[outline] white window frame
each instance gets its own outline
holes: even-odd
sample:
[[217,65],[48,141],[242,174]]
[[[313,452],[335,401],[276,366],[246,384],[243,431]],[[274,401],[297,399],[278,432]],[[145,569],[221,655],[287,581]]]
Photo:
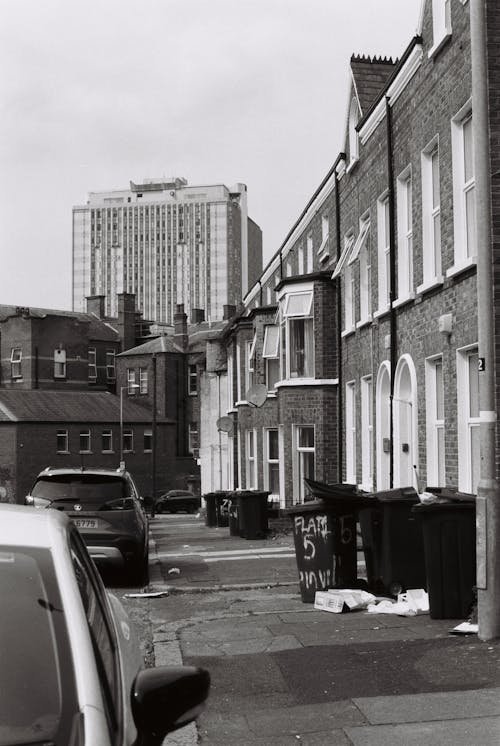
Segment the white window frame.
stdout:
[[135,396],[136,388],[136,374],[135,369],[127,368],[127,392],[128,396]]
[[257,433],[255,429],[250,429],[245,431],[246,481],[246,489],[257,489],[258,482],[257,481]]
[[198,396],[198,372],[196,364],[188,363],[188,396]]
[[[444,487],[446,483],[446,477],[445,466],[446,462],[444,380],[443,357],[440,355],[425,359],[426,419],[426,441],[427,463],[427,485],[437,487]],[[440,416],[440,401],[442,408],[442,416]]]
[[[270,492],[269,497],[272,502],[276,502],[279,501],[280,493],[280,465],[279,434],[279,428],[265,428],[263,432],[263,442],[264,452],[263,456],[264,468],[264,490]],[[271,488],[270,469],[277,466],[278,470],[278,492],[271,492]],[[270,433],[276,433],[278,456],[277,458],[271,458],[270,453]]]
[[301,243],[298,248],[298,274],[300,275],[304,274],[305,268],[305,262],[304,247]]
[[228,407],[229,411],[233,409],[234,403],[234,398],[233,387],[234,383],[233,379],[234,375],[234,361],[232,348],[227,350],[227,385],[228,389],[227,393]]
[[374,463],[373,411],[373,388],[372,375],[361,377],[361,457],[362,475],[361,485],[362,489],[369,491],[373,489]]
[[148,395],[148,369],[140,366],[139,371],[139,394],[144,395]]
[[[451,121],[452,149],[453,208],[454,228],[454,264],[447,272],[447,276],[451,276],[477,262],[477,248],[475,244],[476,233],[475,228],[476,223],[475,200],[475,181],[474,174],[467,180],[465,170],[465,149],[464,126],[472,125],[472,113],[471,100],[469,100]],[[469,212],[467,199],[472,196],[472,218]],[[473,157],[471,164],[473,169]]]
[[[80,430],[79,435],[79,453],[92,453],[91,446],[91,429],[86,430]],[[82,448],[82,438],[87,439],[88,448]]]
[[377,314],[381,314],[388,311],[390,307],[390,274],[391,270],[390,263],[390,207],[388,194],[384,193],[377,201],[377,242],[378,286],[378,305]]
[[241,345],[240,341],[237,341],[236,346],[236,376],[237,390],[236,394],[237,398],[237,402],[242,401],[242,387],[241,364]]
[[193,455],[195,448],[199,448],[199,445],[194,446],[194,442],[199,443],[198,436],[198,423],[195,421],[190,421],[188,427],[188,452]]
[[398,266],[398,291],[397,304],[414,297],[413,290],[413,201],[412,196],[413,188],[411,167],[407,167],[399,176],[397,180],[397,202]]
[[[60,454],[65,454],[69,453],[69,442],[68,431],[67,429],[63,430],[57,430],[56,435],[56,452]],[[60,446],[60,439],[63,439],[64,446],[62,449]]]
[[58,349],[54,350],[54,373],[53,371],[54,378],[62,379],[66,379],[66,349]]
[[88,348],[88,379],[91,381],[96,381],[97,377],[97,352],[96,348]]
[[11,378],[16,379],[22,379],[23,376],[22,371],[22,347],[12,347],[11,350],[11,355],[10,359],[11,367]]
[[345,392],[345,436],[346,472],[346,483],[356,484],[356,463],[357,459],[356,448],[357,433],[356,426],[356,386],[355,381],[350,381],[346,383]]
[[[284,293],[280,299],[280,310],[282,321],[282,333],[280,333],[280,342],[284,355],[284,377],[288,380],[310,380],[314,379],[315,362],[314,323],[313,311],[314,303],[314,294],[312,284],[308,283],[299,286],[295,286],[294,291]],[[292,335],[291,326],[298,321],[304,321],[304,371],[311,375],[291,376],[295,371],[291,371]],[[293,304],[300,298],[304,298],[304,304],[302,308],[294,308]],[[305,355],[308,348],[311,354],[311,359]]]
[[[372,320],[371,265],[370,230],[371,226],[369,213],[360,218],[360,226],[359,233],[352,250],[351,256],[348,262],[348,267],[359,257],[360,310],[360,318],[356,325],[360,326]],[[351,274],[351,287],[353,293],[355,288],[352,282],[352,272]]]
[[[113,453],[113,432],[110,428],[105,430],[102,430],[101,435],[101,453]],[[104,448],[104,441],[105,437],[109,439],[109,448]]]
[[432,0],[432,13],[433,35],[433,44],[428,54],[429,58],[433,56],[441,49],[444,44],[451,36],[452,31],[451,24],[451,0]]
[[132,453],[134,450],[134,436],[133,429],[129,428],[123,430],[123,442],[122,446],[123,453]]
[[441,221],[440,175],[440,162],[439,139],[436,135],[421,153],[422,206],[422,247],[423,275],[422,284],[417,288],[417,292],[421,292],[443,283],[442,264]]
[[[268,391],[273,392],[275,389],[275,385],[280,378],[279,351],[280,342],[279,327],[278,325],[269,324],[264,327],[264,336],[262,356],[265,362],[265,378]],[[277,368],[276,380],[273,384],[273,377],[271,373],[273,366]],[[271,331],[275,336],[274,341],[271,337]]]
[[[457,400],[460,404],[457,411],[457,425],[458,475],[458,486],[459,490],[470,493],[476,493],[478,483],[474,484],[473,465],[473,436],[479,437],[480,419],[478,405],[478,416],[471,415],[470,406],[470,392],[469,361],[471,356],[477,356],[478,352],[477,345],[457,349]],[[480,474],[476,473],[477,481]]]
[[112,381],[116,380],[115,357],[115,350],[108,349],[106,352],[106,372],[107,380]]
[[308,233],[306,240],[306,274],[312,273],[313,269],[314,254],[313,245],[313,238],[312,233]]
[[247,340],[245,343],[245,391],[247,393],[254,383],[255,375],[255,360],[256,338],[256,333],[254,333],[252,340]]
[[[145,428],[143,434],[143,452],[146,453],[152,453],[153,447],[153,435],[152,428]],[[150,441],[151,447],[149,448],[146,447],[146,441],[147,437]]]
[[320,262],[322,262],[328,258],[329,254],[328,250],[329,230],[329,217],[327,213],[324,213],[321,217],[321,243],[317,250]]
[[[292,425],[293,449],[293,495],[295,503],[304,503],[306,493],[306,489],[303,481],[304,471],[304,462],[305,456],[312,453],[314,458],[313,467],[313,480],[315,475],[316,461],[316,432],[314,424],[301,424]],[[300,434],[303,429],[312,429],[314,441],[314,446],[300,446]]]

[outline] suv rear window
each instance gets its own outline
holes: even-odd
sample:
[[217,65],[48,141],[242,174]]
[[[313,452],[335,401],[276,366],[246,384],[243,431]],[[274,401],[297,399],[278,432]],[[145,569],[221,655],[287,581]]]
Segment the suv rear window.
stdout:
[[59,475],[40,477],[35,484],[31,492],[32,497],[47,498],[53,500],[62,500],[67,499],[77,501],[83,504],[101,502],[132,497],[133,493],[130,483],[121,476],[82,474],[64,474]]

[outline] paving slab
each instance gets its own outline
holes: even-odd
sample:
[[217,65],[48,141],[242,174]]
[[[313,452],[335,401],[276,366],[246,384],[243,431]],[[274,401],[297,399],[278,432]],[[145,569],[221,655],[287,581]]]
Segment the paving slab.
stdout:
[[491,689],[425,693],[421,694],[386,697],[357,698],[353,700],[370,724],[409,723],[424,721],[443,720],[500,716],[500,687]]
[[490,717],[467,720],[459,720],[417,723],[409,725],[358,727],[346,727],[345,731],[351,744],[355,746],[497,746],[500,742],[500,718]]
[[249,725],[253,733],[262,737],[267,735],[271,741],[274,736],[283,734],[298,735],[340,728],[350,725],[358,725],[365,722],[363,714],[348,700],[318,704],[298,705],[293,707],[277,708],[262,710],[252,713]]

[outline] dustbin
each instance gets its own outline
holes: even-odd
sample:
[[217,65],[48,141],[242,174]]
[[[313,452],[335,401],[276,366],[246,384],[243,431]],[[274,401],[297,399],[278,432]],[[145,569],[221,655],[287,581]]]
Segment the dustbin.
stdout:
[[207,493],[203,496],[206,502],[206,517],[205,522],[207,527],[227,527],[229,522],[228,505],[228,492],[224,490],[220,490],[211,493]]
[[301,597],[304,603],[314,603],[316,591],[337,587],[355,587],[357,583],[357,549],[356,532],[357,510],[363,503],[363,498],[355,496],[354,491],[340,493],[335,496],[334,487],[330,485],[331,490],[328,498],[312,500],[287,509],[285,513],[290,516],[292,523]]
[[267,502],[269,492],[265,491],[251,490],[246,491],[239,491],[234,494],[237,496],[237,503],[239,534],[242,538],[249,539],[257,539],[266,538],[268,527]]
[[404,487],[372,493],[359,513],[359,519],[369,587],[374,593],[396,595],[402,591],[412,588],[426,588],[426,576],[422,526],[411,509],[420,502],[417,492],[413,487]]
[[240,536],[238,510],[238,501],[236,493],[229,493],[228,498],[228,512],[229,534],[232,536]]
[[474,599],[474,587],[476,583],[476,524],[475,495],[444,489],[427,488],[426,492],[432,492],[438,496],[438,501],[431,503],[421,503],[413,509],[415,515],[421,518],[422,523],[430,617],[434,619],[464,619],[470,614]]

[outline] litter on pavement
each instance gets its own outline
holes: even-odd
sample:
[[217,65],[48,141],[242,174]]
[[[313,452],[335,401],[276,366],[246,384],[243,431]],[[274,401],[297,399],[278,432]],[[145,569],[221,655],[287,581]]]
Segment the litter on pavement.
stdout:
[[175,567],[168,569],[168,574],[171,575],[179,575],[180,573],[180,569],[176,567]]
[[329,589],[328,591],[316,591],[314,609],[336,613],[344,613],[353,611],[364,610],[370,613],[396,614],[402,616],[413,616],[429,612],[429,604],[428,595],[424,589],[411,589],[398,595],[397,600],[386,598],[381,598],[362,590],[354,589]]
[[169,595],[168,591],[160,591],[158,592],[153,592],[133,593],[123,594],[128,598],[152,598],[165,596]]
[[327,591],[317,591],[315,595],[314,609],[335,613],[342,613],[366,608],[371,603],[377,599],[374,595],[362,590],[354,589],[330,589]]

